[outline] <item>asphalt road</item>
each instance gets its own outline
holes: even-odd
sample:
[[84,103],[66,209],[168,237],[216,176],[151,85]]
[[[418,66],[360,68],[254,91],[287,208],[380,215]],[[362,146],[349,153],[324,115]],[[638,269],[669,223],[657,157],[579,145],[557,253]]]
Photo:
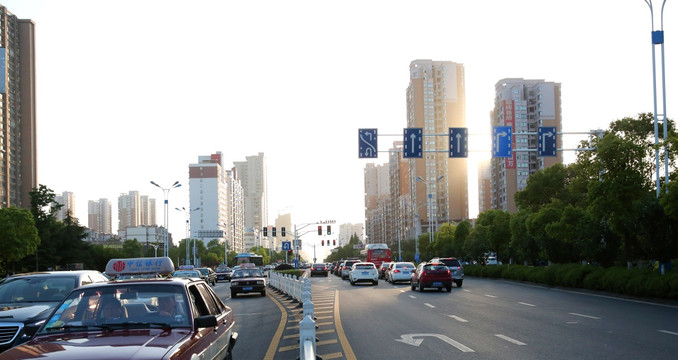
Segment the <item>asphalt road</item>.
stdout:
[[[393,285],[380,281],[378,286],[366,285],[352,286],[336,276],[311,279],[317,326],[317,353],[324,359],[407,359],[411,358],[480,359],[678,359],[678,305],[666,305],[497,280],[467,278],[462,288],[454,287],[451,293],[429,290],[422,293],[411,291],[408,284]],[[234,311],[240,336],[234,351],[234,359],[295,359],[299,356],[298,343],[299,310],[295,304],[270,289],[267,297],[251,295],[228,299],[228,283],[220,283],[214,288]]]

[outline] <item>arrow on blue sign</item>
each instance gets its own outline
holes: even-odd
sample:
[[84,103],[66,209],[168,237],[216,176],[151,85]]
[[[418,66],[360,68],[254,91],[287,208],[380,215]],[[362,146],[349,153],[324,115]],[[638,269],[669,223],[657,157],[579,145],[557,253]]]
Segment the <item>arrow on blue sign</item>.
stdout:
[[377,129],[359,129],[359,158],[378,158],[377,149]]
[[538,127],[538,144],[539,146],[538,151],[538,155],[544,157],[552,157],[556,156],[556,137],[557,133],[556,131],[556,127]]
[[404,158],[422,158],[423,156],[422,143],[423,145],[423,128],[405,128],[404,131],[403,144],[404,142],[403,155]]
[[467,128],[449,128],[449,158],[465,158],[468,156],[467,143]]
[[291,249],[291,242],[289,241],[283,241],[282,244],[282,250],[286,250],[286,251]]
[[512,157],[512,126],[494,126],[493,129],[493,157]]

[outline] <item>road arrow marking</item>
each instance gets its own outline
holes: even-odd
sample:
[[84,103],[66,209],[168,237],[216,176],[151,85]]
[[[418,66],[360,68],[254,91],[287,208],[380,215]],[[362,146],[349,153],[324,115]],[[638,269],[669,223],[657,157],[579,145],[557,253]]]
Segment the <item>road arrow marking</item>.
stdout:
[[423,339],[414,339],[414,337],[436,337],[455,347],[463,352],[475,352],[474,350],[469,348],[462,344],[444,335],[438,334],[405,334],[401,335],[401,339],[393,339],[396,341],[403,342],[403,343],[419,347],[423,341]]

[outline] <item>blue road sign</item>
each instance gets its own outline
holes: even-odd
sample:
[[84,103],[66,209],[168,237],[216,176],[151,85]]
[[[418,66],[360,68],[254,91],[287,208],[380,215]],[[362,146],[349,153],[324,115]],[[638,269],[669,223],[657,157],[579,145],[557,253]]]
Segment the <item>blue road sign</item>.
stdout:
[[556,131],[556,127],[538,127],[538,155],[544,157],[556,157],[556,137],[557,133]]
[[289,241],[283,241],[282,244],[282,250],[286,251],[291,250],[291,242]]
[[369,129],[359,129],[359,158],[378,158],[377,149],[377,128]]
[[423,128],[405,128],[404,131],[403,142],[404,140],[403,157],[406,158],[423,158]]
[[449,158],[465,158],[468,156],[467,143],[468,132],[467,128],[449,128]]
[[494,126],[493,129],[493,146],[492,157],[512,157],[512,126]]

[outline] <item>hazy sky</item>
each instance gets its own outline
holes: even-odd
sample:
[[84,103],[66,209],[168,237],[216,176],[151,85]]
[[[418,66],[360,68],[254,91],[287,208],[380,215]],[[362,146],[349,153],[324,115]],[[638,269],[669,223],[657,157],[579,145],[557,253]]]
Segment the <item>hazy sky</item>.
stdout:
[[[150,184],[151,179],[166,187],[178,179],[184,186],[170,191],[170,229],[176,240],[185,237],[185,215],[173,209],[188,205],[188,164],[196,163],[199,156],[221,151],[228,165],[263,151],[267,157],[270,222],[280,213],[291,212],[296,223],[324,220],[358,223],[364,221],[363,170],[368,161],[358,158],[358,128],[378,128],[380,133],[399,134],[406,125],[405,91],[409,81],[409,63],[417,58],[458,62],[465,65],[468,132],[488,135],[470,137],[470,161],[470,216],[477,215],[476,159],[490,157],[489,117],[496,82],[503,78],[541,79],[562,83],[563,130],[573,132],[607,127],[612,120],[653,110],[650,7],[642,0],[334,1],[146,1],[0,0],[13,14],[36,23],[37,60],[38,180],[59,194],[64,191],[76,193],[76,216],[87,226],[87,201],[106,197],[114,204],[113,229],[117,229],[117,196],[134,189],[158,199],[158,222],[163,225],[162,191]],[[678,97],[676,23],[678,4],[668,0],[664,11],[668,118]],[[584,135],[564,135],[565,148],[573,148]],[[379,150],[386,150],[397,138],[379,137]],[[382,153],[375,163],[387,163],[387,153]],[[565,162],[572,162],[575,155],[568,151]],[[662,2],[654,1],[658,15]]]

